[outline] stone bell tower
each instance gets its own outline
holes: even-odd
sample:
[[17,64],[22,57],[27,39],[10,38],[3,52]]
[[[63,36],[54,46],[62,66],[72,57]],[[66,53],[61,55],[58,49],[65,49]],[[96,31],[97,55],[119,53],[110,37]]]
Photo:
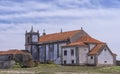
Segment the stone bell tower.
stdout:
[[39,41],[39,31],[35,32],[34,33],[33,28],[32,26],[30,32],[27,32],[26,30],[25,37],[25,50],[28,50],[31,54],[32,55],[34,60],[37,60],[39,56],[38,57],[39,54],[38,53],[39,49],[37,45]]

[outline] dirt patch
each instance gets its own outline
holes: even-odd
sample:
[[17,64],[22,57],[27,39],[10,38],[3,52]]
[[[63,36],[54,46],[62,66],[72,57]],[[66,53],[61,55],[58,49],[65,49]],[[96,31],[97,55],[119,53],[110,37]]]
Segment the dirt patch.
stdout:
[[13,70],[9,71],[0,71],[0,73],[5,74],[3,73],[8,74],[37,74],[35,72],[29,71],[16,71]]
[[54,74],[113,74],[111,73],[91,73],[93,72],[89,73],[85,72],[87,73],[83,72],[78,73],[72,72],[57,72]]

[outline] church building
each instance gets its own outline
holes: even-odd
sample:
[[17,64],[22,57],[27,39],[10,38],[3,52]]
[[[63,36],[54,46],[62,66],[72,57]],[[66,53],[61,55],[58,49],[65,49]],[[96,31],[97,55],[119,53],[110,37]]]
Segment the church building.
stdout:
[[44,30],[44,32],[41,36],[39,33],[39,31],[35,32],[34,30],[33,32],[33,27],[32,27],[30,32],[27,32],[26,30],[25,39],[25,49],[29,51],[33,57],[33,59],[41,62],[42,63],[48,63],[46,62],[51,61],[57,64],[68,65],[92,65],[96,66],[107,65],[115,65],[116,63],[116,56],[107,45],[107,44],[92,37],[81,28],[81,30],[77,30],[62,32],[62,31],[58,33],[46,34]]

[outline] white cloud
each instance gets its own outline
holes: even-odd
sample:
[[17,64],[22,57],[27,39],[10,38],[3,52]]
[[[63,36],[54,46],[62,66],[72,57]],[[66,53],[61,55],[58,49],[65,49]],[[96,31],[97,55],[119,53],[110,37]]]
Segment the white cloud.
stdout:
[[[26,30],[30,30],[31,25],[34,25],[35,31],[40,30],[40,34],[42,34],[43,29],[47,29],[46,30],[47,33],[60,32],[61,27],[64,31],[79,29],[82,27],[86,29],[84,30],[89,33],[89,34],[97,39],[99,39],[102,41],[107,42],[112,50],[113,51],[118,54],[119,49],[120,49],[118,44],[120,44],[119,40],[120,36],[118,35],[120,24],[119,18],[120,20],[120,9],[118,8],[105,8],[101,6],[101,2],[97,0],[94,0],[96,5],[89,0],[58,0],[58,3],[56,0],[52,2],[48,2],[48,4],[44,3],[46,2],[29,1],[25,1],[21,3],[17,2],[9,1],[5,2],[4,4],[0,2],[0,44],[0,49],[9,49],[13,48],[24,49],[24,35]],[[10,22],[9,24],[6,24],[6,22]],[[88,7],[88,8],[84,6],[87,5]],[[1,22],[1,21],[5,21],[5,22]],[[1,13],[4,13],[4,15],[2,14]],[[7,5],[5,4],[6,3],[7,3]],[[90,6],[90,10],[89,8]]]
[[68,9],[66,10],[62,9],[64,10],[60,10],[48,11],[36,11],[24,13],[18,14],[20,13],[12,14],[0,15],[0,19],[3,20],[19,20],[17,19],[23,18],[23,22],[25,18],[27,21],[27,19],[31,20],[29,19],[42,18],[48,18],[55,17],[56,18],[63,17],[68,19],[68,17],[71,18],[80,18],[85,19],[83,18],[87,19],[88,17],[88,19],[93,18],[103,18],[101,19],[105,18],[110,19],[108,18],[114,19],[119,18],[120,14],[119,16],[120,10],[116,9]]
[[[35,1],[26,1],[22,3],[18,3],[20,2],[16,3],[18,2],[7,1],[8,5],[2,5],[1,3],[0,8],[0,10],[5,11],[14,12],[18,13],[16,12],[20,13],[21,11],[21,13],[24,12],[22,13],[26,12],[30,12],[38,10],[40,11],[41,10],[48,10],[52,8],[56,8],[54,7],[56,6],[53,7],[53,5],[49,3],[50,4],[47,4]],[[6,3],[6,2],[5,1],[5,3]]]

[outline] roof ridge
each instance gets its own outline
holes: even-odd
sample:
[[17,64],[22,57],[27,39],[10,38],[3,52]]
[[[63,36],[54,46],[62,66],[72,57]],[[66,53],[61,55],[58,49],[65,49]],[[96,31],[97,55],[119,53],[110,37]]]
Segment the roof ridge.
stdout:
[[45,36],[57,34],[65,33],[70,32],[80,31],[82,30],[71,30],[73,31],[69,31],[61,32],[54,33],[46,34]]
[[80,41],[87,43],[98,43],[96,44],[101,43],[105,43],[101,41],[96,39],[96,38],[91,37],[90,35],[85,35],[87,36],[81,36],[79,40],[78,39],[78,43]]
[[68,31],[64,32],[60,33],[62,32],[49,34],[42,36],[40,36],[39,41],[42,42],[49,42],[61,40],[68,40],[66,39],[70,38],[76,34],[81,32],[81,30],[71,30],[73,31]]

